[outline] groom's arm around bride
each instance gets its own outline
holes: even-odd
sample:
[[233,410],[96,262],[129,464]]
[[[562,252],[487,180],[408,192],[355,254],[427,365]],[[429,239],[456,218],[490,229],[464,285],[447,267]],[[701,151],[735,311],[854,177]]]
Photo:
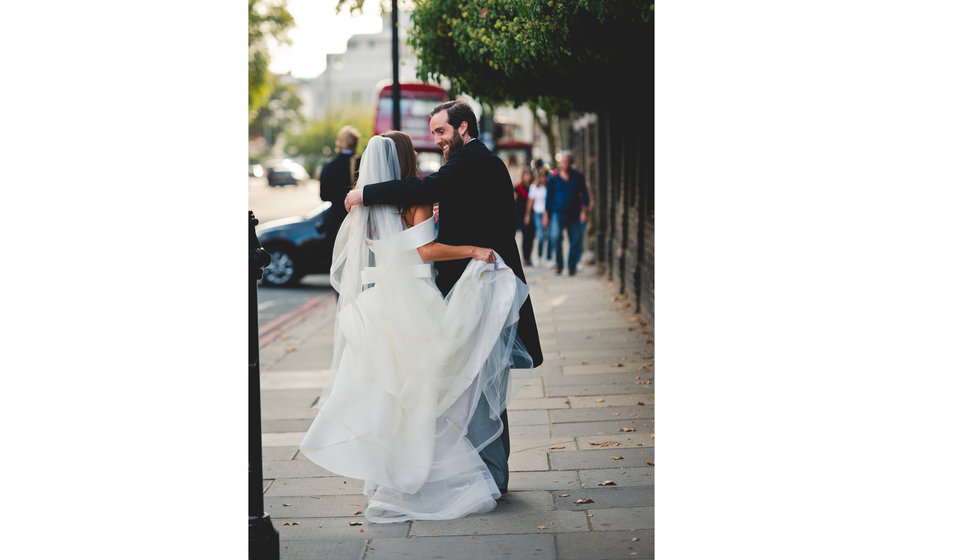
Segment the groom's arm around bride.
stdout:
[[[430,128],[436,142],[449,157],[439,170],[423,179],[415,178],[366,185],[362,190],[351,191],[346,201],[347,206],[355,204],[394,204],[404,207],[412,205],[438,202],[440,207],[439,242],[448,245],[470,245],[493,248],[522,281],[526,281],[514,234],[513,223],[514,209],[513,192],[509,174],[503,162],[476,138],[478,131],[474,113],[464,102],[456,101],[437,106],[431,115]],[[543,358],[531,300],[529,296],[521,308],[517,334],[533,360],[533,364],[519,364],[524,367],[541,365]],[[434,263],[438,272],[436,282],[443,295],[447,294],[466,268],[466,259]]]

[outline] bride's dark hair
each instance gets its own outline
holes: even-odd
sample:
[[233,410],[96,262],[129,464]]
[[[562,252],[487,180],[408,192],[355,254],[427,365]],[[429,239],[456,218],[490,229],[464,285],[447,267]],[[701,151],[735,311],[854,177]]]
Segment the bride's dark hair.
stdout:
[[[417,155],[414,149],[414,145],[409,135],[403,132],[395,130],[391,130],[380,135],[390,139],[395,143],[397,156],[398,156],[401,179],[418,178],[419,174],[417,164]],[[405,207],[399,206],[399,211],[405,224],[408,225],[411,206]]]

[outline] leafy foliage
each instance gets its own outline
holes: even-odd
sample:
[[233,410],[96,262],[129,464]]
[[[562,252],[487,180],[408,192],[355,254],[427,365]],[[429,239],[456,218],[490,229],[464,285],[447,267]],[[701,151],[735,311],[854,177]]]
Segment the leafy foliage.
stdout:
[[272,74],[269,83],[271,90],[265,103],[254,112],[254,117],[249,124],[249,137],[262,136],[268,136],[269,145],[273,145],[277,137],[284,132],[291,122],[302,121],[303,118],[299,111],[303,103],[296,90],[295,86],[284,83]]
[[[311,176],[315,176],[315,170],[330,157],[333,157],[337,134],[344,125],[350,125],[356,128],[361,134],[361,139],[356,150],[358,154],[362,152],[373,130],[373,106],[362,106],[358,107],[348,106],[333,112],[323,119],[308,123],[300,134],[287,134],[286,141],[286,152],[300,160],[304,161],[304,165]],[[325,148],[329,148],[330,156],[327,155]]]
[[419,57],[419,77],[428,80],[450,78],[454,90],[466,92],[492,104],[529,102],[551,113],[565,114],[571,109],[597,110],[617,95],[652,95],[652,66],[653,2],[644,0],[421,0],[416,3],[410,40]]
[[256,118],[258,109],[266,104],[274,88],[274,82],[268,68],[270,60],[269,42],[274,41],[283,44],[289,44],[288,32],[294,25],[293,17],[285,7],[285,0],[249,0],[248,36],[249,54],[249,123]]

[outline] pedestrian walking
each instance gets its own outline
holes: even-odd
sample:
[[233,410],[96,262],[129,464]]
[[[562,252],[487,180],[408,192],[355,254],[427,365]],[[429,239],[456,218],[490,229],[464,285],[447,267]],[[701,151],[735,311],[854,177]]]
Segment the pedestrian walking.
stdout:
[[584,175],[573,167],[574,157],[571,152],[564,152],[559,165],[559,170],[550,177],[547,185],[546,211],[543,221],[545,228],[549,228],[550,243],[555,252],[556,265],[555,270],[557,274],[561,274],[564,268],[565,261],[563,253],[563,232],[567,235],[569,244],[568,258],[567,260],[569,275],[575,275],[582,252],[581,236],[591,202]]

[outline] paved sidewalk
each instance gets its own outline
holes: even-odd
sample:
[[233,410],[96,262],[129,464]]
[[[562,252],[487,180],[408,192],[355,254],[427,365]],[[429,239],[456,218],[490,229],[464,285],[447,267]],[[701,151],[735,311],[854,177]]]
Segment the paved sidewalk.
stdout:
[[455,520],[370,525],[357,513],[367,505],[360,481],[333,475],[307,460],[297,449],[312,419],[332,352],[335,302],[329,297],[260,349],[265,507],[280,535],[282,559],[374,560],[403,559],[625,560],[653,558],[654,446],[653,331],[592,267],[584,267],[576,277],[558,276],[540,267],[526,269],[545,359],[530,382],[508,408],[511,435],[510,486],[494,511]]

